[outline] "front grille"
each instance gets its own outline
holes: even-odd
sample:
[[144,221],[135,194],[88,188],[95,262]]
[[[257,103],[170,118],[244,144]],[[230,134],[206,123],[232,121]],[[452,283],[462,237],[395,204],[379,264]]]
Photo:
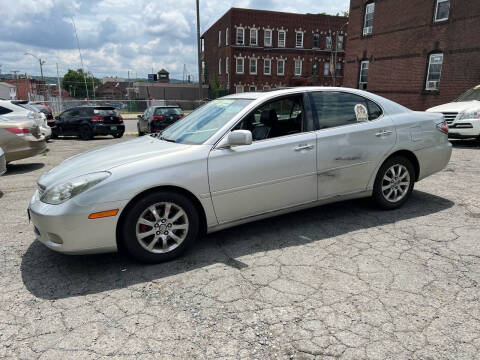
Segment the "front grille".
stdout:
[[45,191],[46,189],[46,187],[42,185],[38,184],[37,184],[38,186],[38,190],[40,198],[41,197]]
[[454,121],[458,114],[458,112],[444,112],[443,114],[446,121],[449,125]]

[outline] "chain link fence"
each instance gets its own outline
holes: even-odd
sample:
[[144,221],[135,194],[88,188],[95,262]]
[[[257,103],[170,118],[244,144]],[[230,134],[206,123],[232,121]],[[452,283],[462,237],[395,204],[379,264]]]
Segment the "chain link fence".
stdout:
[[56,115],[67,109],[79,106],[113,106],[122,114],[130,114],[143,113],[147,108],[153,105],[162,106],[168,105],[179,106],[184,110],[193,110],[207,102],[207,100],[149,100],[94,100],[66,99],[60,101],[58,98],[53,100],[45,101],[40,102],[51,107],[52,111]]

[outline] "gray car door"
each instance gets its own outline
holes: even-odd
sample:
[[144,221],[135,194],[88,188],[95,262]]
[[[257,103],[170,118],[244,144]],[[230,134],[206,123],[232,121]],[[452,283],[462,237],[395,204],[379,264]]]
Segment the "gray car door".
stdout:
[[317,197],[317,189],[315,153],[316,142],[315,133],[306,126],[306,117],[303,110],[302,96],[267,102],[248,115],[237,125],[236,129],[246,129],[252,131],[254,140],[251,145],[237,146],[230,149],[213,149],[209,155],[208,167],[211,195],[218,222],[223,223],[314,201]]
[[316,131],[317,145],[318,197],[322,199],[337,195],[341,195],[358,192],[365,190],[379,163],[394,146],[396,142],[396,132],[392,121],[382,110],[379,105],[370,100],[355,94],[344,92],[321,91],[310,93],[310,99],[318,130]]

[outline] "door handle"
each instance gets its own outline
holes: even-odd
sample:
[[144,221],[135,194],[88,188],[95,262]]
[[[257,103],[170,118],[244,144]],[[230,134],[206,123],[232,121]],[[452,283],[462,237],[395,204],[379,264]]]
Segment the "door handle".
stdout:
[[294,148],[295,151],[308,150],[315,148],[313,144],[301,144]]
[[375,135],[378,137],[390,135],[392,134],[392,131],[390,130],[382,130],[384,131],[377,132]]

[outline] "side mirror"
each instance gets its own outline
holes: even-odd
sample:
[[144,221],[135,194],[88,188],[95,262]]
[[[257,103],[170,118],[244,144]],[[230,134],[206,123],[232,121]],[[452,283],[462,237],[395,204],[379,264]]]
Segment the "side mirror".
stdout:
[[252,133],[248,130],[235,130],[231,132],[230,132],[227,137],[224,137],[217,147],[218,148],[229,148],[233,146],[249,145],[252,144]]

